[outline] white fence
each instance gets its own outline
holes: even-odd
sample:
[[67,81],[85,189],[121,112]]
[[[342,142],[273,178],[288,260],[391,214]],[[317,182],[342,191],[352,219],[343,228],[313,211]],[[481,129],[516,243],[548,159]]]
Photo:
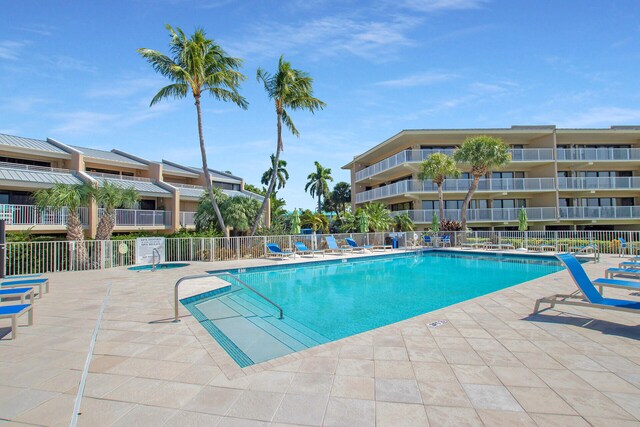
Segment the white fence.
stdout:
[[[118,226],[171,226],[171,211],[157,210],[147,210],[125,209],[115,209],[115,225]],[[99,217],[103,215],[105,211],[102,207],[98,212]]]
[[[7,220],[7,224],[32,226],[33,225],[53,225],[66,226],[68,219],[68,208],[56,208],[50,207],[40,208],[34,205],[0,204],[0,215]],[[85,206],[78,209],[81,222],[85,226],[88,222],[88,210]]]
[[[132,265],[135,263],[135,240],[116,240],[112,241],[87,241],[80,243],[64,241],[46,242],[15,242],[7,244],[6,275],[15,275],[67,271],[93,270]],[[205,261],[205,262],[262,258],[266,256],[265,243],[277,243],[283,250],[293,250],[295,242],[301,241],[310,249],[322,249],[326,247],[324,235],[285,235],[277,236],[190,238],[166,238],[165,256],[167,261]],[[619,238],[623,238],[629,246],[640,245],[640,231],[479,231],[475,232],[439,232],[440,236],[449,235],[454,246],[467,242],[511,243],[516,247],[543,245],[552,246],[559,251],[566,251],[589,244],[596,246],[601,253],[619,254],[622,250]],[[395,236],[399,247],[413,245],[416,239],[421,242],[424,232],[381,233],[349,233],[333,234],[339,242],[346,237],[352,237],[359,245],[374,244],[390,244]],[[127,250],[119,250],[121,246]]]

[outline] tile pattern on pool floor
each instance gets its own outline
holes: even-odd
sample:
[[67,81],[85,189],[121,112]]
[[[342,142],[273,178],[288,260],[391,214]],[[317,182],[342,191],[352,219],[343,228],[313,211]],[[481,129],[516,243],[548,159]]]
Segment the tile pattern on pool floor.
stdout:
[[[0,418],[25,424],[68,425],[92,331],[109,281],[113,286],[92,359],[78,425],[92,426],[129,425],[177,426],[188,425],[348,425],[352,426],[445,425],[558,425],[631,426],[640,424],[640,328],[637,314],[565,307],[530,316],[536,297],[575,290],[565,271],[381,328],[240,370],[202,327],[183,308],[182,323],[172,323],[172,289],[180,276],[218,268],[275,263],[266,260],[223,265],[199,264],[157,275],[116,269],[97,272],[51,274],[52,292],[36,302],[34,326],[20,328],[18,340],[0,340]],[[617,265],[619,257],[605,256],[601,263],[584,265],[591,277],[600,277],[605,268]],[[640,300],[633,293],[611,290],[609,297]],[[434,329],[426,325],[439,319],[448,321]]]

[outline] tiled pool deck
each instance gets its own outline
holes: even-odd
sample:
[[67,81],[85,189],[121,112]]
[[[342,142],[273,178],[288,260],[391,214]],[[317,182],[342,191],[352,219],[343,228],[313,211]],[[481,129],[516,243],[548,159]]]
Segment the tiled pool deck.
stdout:
[[[640,426],[640,315],[566,306],[530,316],[536,298],[576,290],[564,271],[424,315],[241,370],[183,307],[181,323],[173,323],[173,285],[179,277],[211,270],[277,263],[271,259],[239,262],[195,263],[186,268],[155,272],[132,272],[122,268],[95,272],[50,274],[51,292],[35,303],[35,326],[19,328],[17,340],[0,340],[0,420],[14,420],[3,425],[69,425],[79,382],[93,332],[107,288],[112,284],[88,375],[78,426],[245,426],[318,425],[439,426],[443,425]],[[584,265],[591,277],[601,277],[605,268],[619,263],[618,256],[604,256],[600,263]],[[185,284],[181,297],[212,288],[201,283]],[[640,296],[624,291],[607,291],[607,296],[640,300]],[[443,319],[448,323],[436,328],[427,327],[427,323]],[[1,335],[7,332],[8,321],[0,321]]]

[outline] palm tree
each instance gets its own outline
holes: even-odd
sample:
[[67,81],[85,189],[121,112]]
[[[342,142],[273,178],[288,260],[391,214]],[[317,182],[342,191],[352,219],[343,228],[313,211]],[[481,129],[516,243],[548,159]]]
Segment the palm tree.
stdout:
[[231,57],[217,44],[212,40],[207,38],[204,30],[198,29],[188,38],[180,28],[173,29],[168,23],[166,27],[171,37],[170,46],[171,58],[157,51],[145,48],[137,49],[138,53],[150,63],[155,71],[166,77],[174,83],[162,88],[152,99],[150,107],[165,98],[186,98],[190,90],[194,99],[197,115],[199,139],[203,172],[210,199],[220,226],[227,237],[229,236],[214,193],[212,189],[212,183],[208,165],[202,123],[202,116],[200,100],[203,93],[207,92],[216,99],[226,102],[230,101],[245,110],[248,106],[248,102],[238,92],[239,84],[247,78],[238,71],[242,63],[241,59]]
[[93,196],[97,202],[104,210],[97,227],[96,240],[110,240],[115,224],[115,210],[118,208],[124,208],[128,209],[133,207],[139,198],[139,193],[132,187],[124,189],[105,181],[102,186],[94,189]]
[[482,135],[481,136],[469,137],[454,152],[453,157],[456,162],[470,165],[473,178],[461,209],[462,225],[462,230],[466,231],[466,214],[469,203],[478,186],[479,180],[493,169],[504,166],[511,161],[510,147],[499,138]]
[[326,104],[313,96],[313,80],[308,73],[292,68],[290,63],[281,56],[279,60],[277,72],[273,75],[259,68],[256,75],[258,81],[262,82],[269,98],[274,101],[277,118],[277,146],[275,157],[272,161],[272,167],[275,171],[271,176],[266,195],[251,231],[251,235],[254,235],[269,198],[275,187],[275,183],[278,173],[280,153],[283,151],[282,124],[286,126],[294,136],[299,137],[299,133],[292,120],[287,109],[294,110],[307,110],[313,113],[319,109],[323,109]]
[[413,231],[414,229],[414,223],[410,216],[407,212],[405,212],[395,217],[395,226],[397,227],[399,231]]
[[305,192],[309,190],[311,197],[318,197],[317,210],[319,213],[322,207],[321,198],[327,196],[329,192],[329,186],[328,181],[333,181],[333,177],[331,175],[331,168],[324,168],[318,161],[314,161],[316,171],[307,176],[308,181],[305,187]]
[[456,178],[460,176],[460,172],[456,166],[454,159],[443,153],[433,153],[420,164],[420,170],[418,178],[422,180],[432,180],[433,183],[437,185],[439,201],[439,214],[440,218],[444,218],[444,200],[442,187],[444,180],[448,177],[452,177]]
[[351,200],[351,188],[349,183],[343,182],[339,182],[335,184],[335,185],[332,191],[331,190],[330,198],[336,210],[335,211],[339,220],[346,210],[346,206]]
[[326,233],[328,231],[328,227],[329,223],[327,217],[323,214],[319,212],[314,213],[309,210],[305,210],[300,216],[301,226],[311,228],[314,234],[319,229]]
[[391,215],[391,213],[383,203],[369,203],[362,208],[368,219],[370,229],[377,232],[390,230],[389,229],[394,225],[395,221]]
[[284,160],[279,160],[277,168],[274,168],[275,160],[275,154],[270,154],[271,162],[271,167],[262,175],[261,182],[264,185],[269,185],[270,181],[275,169],[277,170],[277,175],[276,179],[277,185],[276,187],[278,190],[284,188],[289,177],[288,171],[286,169],[288,163]]

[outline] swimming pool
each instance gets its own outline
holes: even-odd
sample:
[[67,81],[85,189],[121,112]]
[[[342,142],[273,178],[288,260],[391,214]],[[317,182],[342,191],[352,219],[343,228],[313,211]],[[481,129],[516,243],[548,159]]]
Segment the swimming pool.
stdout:
[[[254,326],[266,332],[266,340],[271,336],[293,352],[322,343],[342,338],[396,322],[559,271],[563,268],[555,259],[506,256],[455,255],[448,252],[429,251],[419,255],[384,256],[373,259],[339,260],[301,265],[256,268],[237,273],[237,277],[280,305],[284,311],[284,320],[277,319],[277,311],[229,277],[230,286],[214,295],[183,301],[192,313],[218,330],[214,336],[222,334],[231,341],[233,353],[242,352],[255,364],[287,350],[263,351],[264,342],[244,351],[246,346],[241,336],[251,336]],[[289,337],[298,342],[292,345],[288,342]]]
[[[185,267],[191,265],[188,263],[160,263],[156,265],[156,270],[172,269]],[[149,264],[144,265],[129,267],[128,270],[137,271],[149,271],[153,270],[153,266]]]

